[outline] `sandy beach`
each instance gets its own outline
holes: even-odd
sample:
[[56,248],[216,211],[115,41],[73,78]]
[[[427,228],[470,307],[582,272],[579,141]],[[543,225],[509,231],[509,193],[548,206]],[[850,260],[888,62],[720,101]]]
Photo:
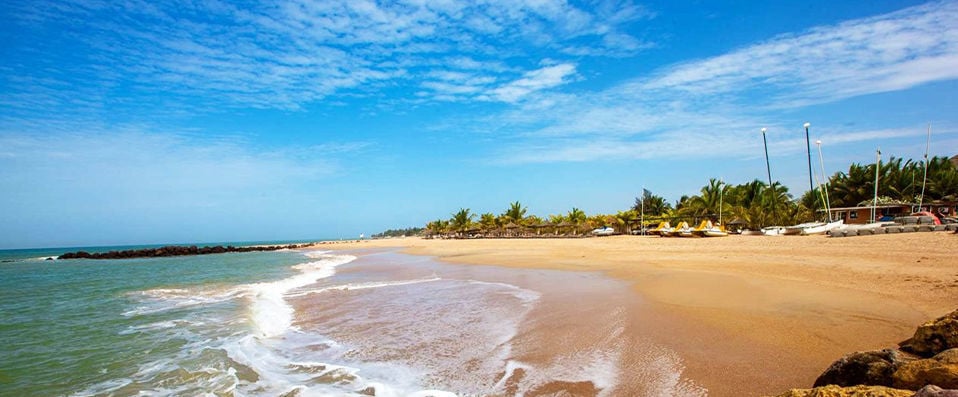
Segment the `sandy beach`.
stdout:
[[[512,239],[428,240],[413,238],[366,241],[317,245],[322,249],[344,250],[395,247],[408,254],[432,256],[443,262],[523,268],[599,272],[631,284],[630,330],[679,353],[685,366],[683,376],[707,389],[712,396],[773,395],[791,388],[810,387],[816,377],[833,361],[848,352],[889,347],[909,337],[918,324],[958,308],[958,236],[951,233],[912,233],[851,238],[735,236],[711,239],[677,239],[629,236],[575,239]],[[584,302],[600,312],[609,302]],[[543,336],[543,351],[549,351],[549,336]]]

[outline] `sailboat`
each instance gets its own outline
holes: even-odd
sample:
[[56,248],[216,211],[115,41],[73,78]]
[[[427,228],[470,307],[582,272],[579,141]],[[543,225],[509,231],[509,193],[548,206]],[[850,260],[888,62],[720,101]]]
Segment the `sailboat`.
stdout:
[[877,200],[881,152],[878,148],[876,158],[876,169],[875,184],[873,200],[872,215],[869,223],[856,225],[845,225],[827,232],[831,236],[843,236],[864,235],[880,233],[884,233],[883,227],[895,225],[895,222],[886,222],[878,221],[877,206]]
[[769,226],[761,229],[761,234],[768,236],[774,236],[785,235],[786,227],[780,226]]
[[[844,220],[840,219],[835,220],[831,220],[830,205],[826,190],[821,180],[818,180],[818,187],[823,200],[824,208],[828,221],[826,222],[809,222],[791,226],[785,228],[784,235],[813,235],[824,234],[831,230],[839,227],[844,224]],[[823,158],[821,150],[821,141],[817,139],[816,144],[818,147],[820,160],[822,171],[821,178],[825,178]],[[810,178],[811,180],[811,166],[809,166]]]

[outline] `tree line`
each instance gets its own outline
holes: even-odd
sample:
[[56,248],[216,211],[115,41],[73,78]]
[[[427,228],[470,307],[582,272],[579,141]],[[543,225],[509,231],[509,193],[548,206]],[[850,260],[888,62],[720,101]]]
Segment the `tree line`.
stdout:
[[[497,236],[540,235],[578,235],[598,227],[613,227],[620,233],[629,233],[634,229],[664,221],[688,221],[692,223],[707,219],[717,222],[721,214],[726,223],[734,220],[744,228],[756,230],[766,226],[796,224],[824,217],[821,211],[826,193],[832,207],[871,206],[874,194],[876,164],[854,164],[850,165],[847,172],[838,172],[828,178],[823,190],[818,188],[805,192],[800,198],[794,198],[787,188],[777,181],[770,185],[758,179],[742,184],[732,185],[713,178],[694,195],[682,197],[673,204],[647,190],[636,198],[631,208],[607,214],[587,214],[575,206],[565,213],[544,216],[528,215],[529,209],[518,201],[510,203],[504,211],[498,214],[490,212],[478,214],[467,208],[461,208],[446,219],[440,218],[425,224],[424,234],[463,236],[477,234]],[[878,193],[881,203],[916,204],[922,196],[922,182],[925,177],[925,162],[893,158],[878,165]],[[951,159],[944,157],[934,157],[928,160],[927,177],[922,201],[926,203],[955,202],[958,198],[958,173],[958,156]],[[647,225],[638,225],[643,217]]]

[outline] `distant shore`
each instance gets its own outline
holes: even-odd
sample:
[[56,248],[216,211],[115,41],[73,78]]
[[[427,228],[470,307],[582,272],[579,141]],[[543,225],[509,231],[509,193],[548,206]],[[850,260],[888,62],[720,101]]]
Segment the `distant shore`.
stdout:
[[429,240],[413,238],[341,242],[313,245],[318,248],[341,250],[395,247],[408,254],[433,256],[450,263],[600,272],[631,283],[642,308],[640,329],[658,343],[677,351],[684,360],[685,375],[717,396],[742,395],[773,395],[794,387],[808,387],[831,362],[848,352],[889,347],[911,336],[915,325],[958,308],[958,273],[953,256],[958,249],[958,237],[950,233],[915,233],[836,239],[819,236],[796,237],[735,236],[711,239],[672,239],[630,236],[580,239],[511,239]]

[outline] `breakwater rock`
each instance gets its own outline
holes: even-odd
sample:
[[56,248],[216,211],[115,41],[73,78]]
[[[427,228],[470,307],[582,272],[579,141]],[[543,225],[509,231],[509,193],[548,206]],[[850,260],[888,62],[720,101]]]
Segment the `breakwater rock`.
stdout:
[[156,248],[139,249],[133,250],[112,251],[97,253],[92,253],[84,251],[65,253],[59,256],[58,259],[122,259],[156,257],[199,255],[216,254],[232,252],[249,252],[272,251],[284,249],[296,249],[309,247],[311,244],[290,244],[288,245],[250,246],[233,247],[235,246],[206,246],[202,247],[192,246],[167,246]]
[[944,316],[921,325],[911,338],[900,343],[898,348],[851,353],[834,362],[816,380],[812,389],[793,389],[776,397],[958,397],[958,309]]

